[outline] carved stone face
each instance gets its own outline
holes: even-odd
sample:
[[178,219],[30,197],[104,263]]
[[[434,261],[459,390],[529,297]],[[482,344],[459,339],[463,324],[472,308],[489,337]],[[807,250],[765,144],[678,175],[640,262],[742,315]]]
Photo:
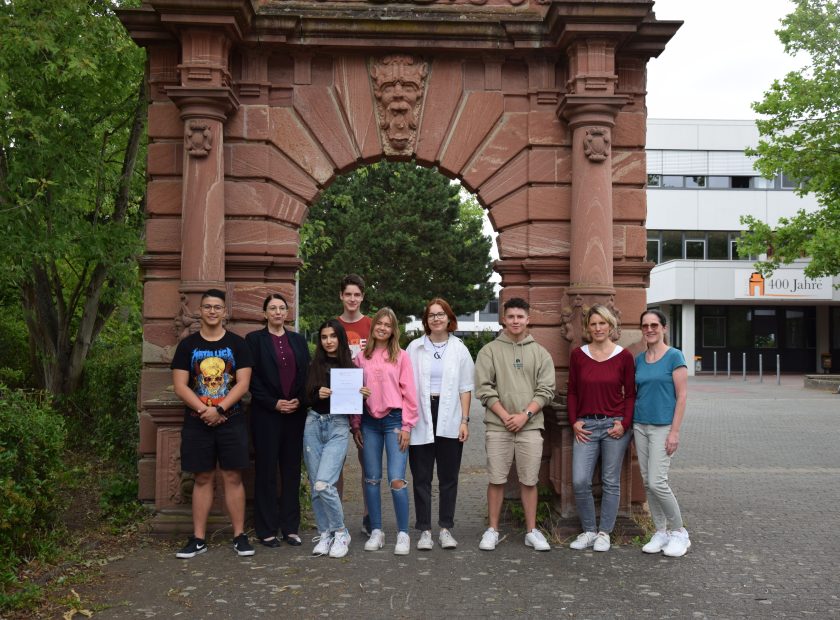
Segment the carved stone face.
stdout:
[[380,128],[384,130],[389,144],[395,151],[404,151],[412,144],[418,124],[416,108],[423,95],[424,81],[428,71],[426,63],[418,61],[411,56],[393,55],[379,60],[372,66],[371,75],[374,81],[374,93],[380,105]]
[[214,396],[219,392],[224,382],[225,363],[221,358],[215,357],[211,357],[203,360],[200,364],[200,369],[201,373],[200,380],[209,395]]

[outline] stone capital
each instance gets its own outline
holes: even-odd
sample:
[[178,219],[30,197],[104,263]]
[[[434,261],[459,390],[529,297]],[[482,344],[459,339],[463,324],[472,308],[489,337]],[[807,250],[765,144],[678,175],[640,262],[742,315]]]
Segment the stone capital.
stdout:
[[620,111],[632,99],[623,95],[615,95],[605,96],[568,94],[561,102],[558,108],[558,116],[566,119],[572,130],[584,125],[588,125],[613,128],[615,119]]
[[212,87],[170,86],[165,89],[167,95],[176,105],[179,109],[183,120],[202,118],[216,120],[223,123],[230,112],[239,108],[239,100],[229,87]]

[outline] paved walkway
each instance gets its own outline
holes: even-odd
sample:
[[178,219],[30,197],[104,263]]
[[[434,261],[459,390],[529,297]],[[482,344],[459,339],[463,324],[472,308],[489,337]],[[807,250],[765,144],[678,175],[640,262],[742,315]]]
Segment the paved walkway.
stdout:
[[[213,541],[210,552],[186,562],[173,557],[180,540],[165,549],[153,543],[107,568],[104,583],[83,588],[83,599],[114,605],[96,615],[102,618],[220,618],[271,617],[294,618],[450,618],[454,617],[609,618],[840,618],[840,536],[840,455],[835,434],[840,422],[840,396],[802,389],[802,377],[784,377],[780,387],[769,381],[700,377],[689,380],[689,405],[680,449],[672,470],[672,479],[694,546],[682,560],[646,555],[634,544],[626,544],[605,553],[571,551],[564,543],[543,554],[524,547],[521,533],[509,531],[495,552],[481,552],[477,546],[485,521],[482,424],[474,424],[462,472],[458,512],[458,550],[418,552],[402,557],[393,556],[394,530],[390,498],[383,498],[387,544],[381,552],[365,553],[361,547],[359,486],[348,483],[347,512],[354,536],[349,556],[341,560],[310,557],[311,545],[270,550],[258,547],[255,557],[240,559],[231,551],[228,539]],[[358,465],[349,458],[349,481],[358,478]]]

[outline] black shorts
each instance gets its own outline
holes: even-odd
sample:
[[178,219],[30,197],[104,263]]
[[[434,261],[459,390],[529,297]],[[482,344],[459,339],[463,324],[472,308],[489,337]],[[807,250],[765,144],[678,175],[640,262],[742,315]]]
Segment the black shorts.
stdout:
[[249,468],[249,454],[248,431],[244,414],[240,413],[229,418],[227,422],[215,427],[208,426],[199,418],[185,415],[181,438],[181,471],[196,473],[216,470],[217,464],[223,470],[240,470]]

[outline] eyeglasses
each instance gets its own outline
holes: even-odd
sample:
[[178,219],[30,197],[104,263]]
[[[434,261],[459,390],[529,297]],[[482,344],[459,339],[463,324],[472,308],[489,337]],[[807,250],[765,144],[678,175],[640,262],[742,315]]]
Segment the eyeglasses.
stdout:
[[286,306],[278,307],[273,307],[273,306],[267,308],[267,312],[287,312],[288,308]]
[[652,323],[654,324],[642,324],[641,327],[643,331],[654,330],[655,330],[661,327],[661,325],[657,323]]
[[225,307],[222,305],[216,305],[204,304],[200,306],[202,310],[207,311],[212,311],[219,312],[223,311]]
[[437,313],[429,314],[428,317],[429,320],[442,320],[448,318],[446,313],[444,312],[441,312]]

